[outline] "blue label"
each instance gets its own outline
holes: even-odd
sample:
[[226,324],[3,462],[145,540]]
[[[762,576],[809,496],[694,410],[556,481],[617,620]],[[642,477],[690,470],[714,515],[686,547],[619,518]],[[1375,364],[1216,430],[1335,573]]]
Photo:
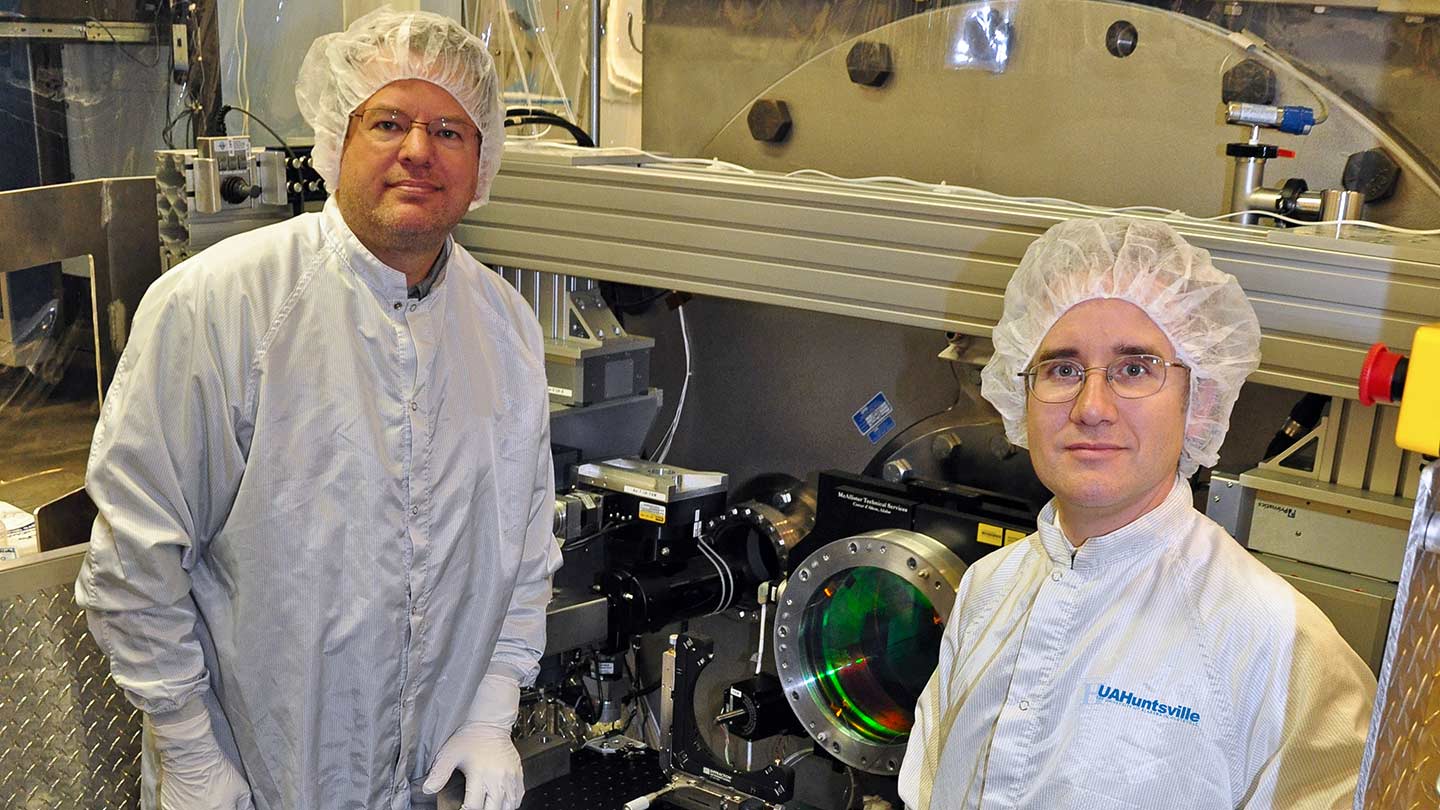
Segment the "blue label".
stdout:
[[896,426],[892,416],[894,409],[882,392],[876,395],[851,417],[859,433],[867,437],[872,444],[876,443]]

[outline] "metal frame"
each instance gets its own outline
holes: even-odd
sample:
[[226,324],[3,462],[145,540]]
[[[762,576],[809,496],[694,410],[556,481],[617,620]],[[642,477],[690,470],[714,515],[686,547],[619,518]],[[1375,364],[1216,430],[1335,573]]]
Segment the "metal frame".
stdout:
[[0,255],[0,274],[78,256],[92,257],[91,286],[98,391],[101,398],[107,389],[129,332],[129,321],[149,285],[160,275],[158,233],[155,217],[155,178],[147,176],[103,179],[0,192],[0,233],[16,235]]
[[79,41],[99,43],[148,43],[154,41],[157,27],[149,23],[92,20],[81,22],[0,22],[0,39],[33,39]]
[[[1107,215],[1104,211],[890,185],[863,185],[762,172],[720,171],[671,164],[631,165],[569,165],[562,159],[516,147],[508,150],[489,203],[468,216],[456,230],[456,239],[484,262],[514,268],[636,284],[911,325],[988,338],[1002,310],[1004,286],[1030,243],[1052,224],[1069,218]],[[1261,367],[1251,378],[1269,385],[1355,398],[1354,380],[1372,341],[1407,348],[1418,325],[1440,320],[1440,239],[1353,232],[1341,240],[1304,229],[1285,231],[1174,219],[1169,221],[1195,245],[1209,250],[1217,266],[1237,276],[1251,298],[1263,330]]]
[[819,588],[837,573],[857,568],[877,568],[898,576],[929,598],[939,616],[948,621],[966,565],[938,541],[913,531],[892,529],[866,533],[835,541],[811,553],[783,585],[779,595],[774,630],[774,654],[786,699],[809,734],[830,754],[845,763],[868,773],[897,774],[908,740],[884,745],[861,739],[836,723],[836,717],[814,697],[812,685],[815,680],[813,665],[798,648],[802,637],[802,618]]

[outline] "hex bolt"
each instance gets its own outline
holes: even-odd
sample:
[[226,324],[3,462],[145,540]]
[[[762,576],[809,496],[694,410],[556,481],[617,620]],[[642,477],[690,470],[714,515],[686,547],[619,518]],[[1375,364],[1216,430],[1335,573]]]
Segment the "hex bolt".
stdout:
[[933,439],[931,445],[932,456],[936,461],[945,462],[962,446],[962,441],[953,433],[948,431],[936,435]]
[[1342,184],[1345,189],[1362,193],[1367,203],[1374,203],[1393,196],[1400,172],[1400,167],[1384,150],[1377,148],[1351,154],[1347,160],[1344,170]]
[[782,143],[789,137],[793,122],[786,102],[775,99],[761,99],[753,103],[747,115],[747,124],[753,139],[768,143]]
[[894,72],[893,60],[889,44],[870,41],[858,41],[852,47],[846,56],[846,66],[851,83],[876,88],[883,86]]
[[893,483],[898,483],[904,481],[913,474],[913,467],[910,462],[904,459],[895,459],[886,462],[882,469],[882,477],[887,481]]
[[1255,59],[1245,59],[1224,73],[1222,79],[1222,103],[1248,103],[1270,105],[1275,101],[1277,84],[1276,75],[1272,69]]

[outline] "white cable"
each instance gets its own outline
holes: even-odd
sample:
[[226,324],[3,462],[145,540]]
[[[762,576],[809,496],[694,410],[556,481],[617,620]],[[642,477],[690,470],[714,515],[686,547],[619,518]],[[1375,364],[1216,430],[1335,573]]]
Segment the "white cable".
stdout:
[[759,629],[755,673],[757,676],[761,674],[763,665],[765,648],[765,626],[767,614],[768,600],[760,605],[760,610]]
[[523,59],[522,54],[515,36],[512,15],[507,5],[503,14],[506,33],[514,58],[516,67],[520,74],[520,80],[526,108],[536,106],[528,79],[528,68]]
[[724,562],[716,556],[712,550],[701,540],[697,539],[697,547],[716,570],[720,582],[721,592],[716,608],[707,615],[714,615],[723,611],[728,604],[727,595],[727,581]]
[[540,23],[544,18],[537,2],[530,0],[527,4],[536,37],[539,41],[544,58],[556,83],[556,90],[562,104],[567,120],[576,121],[575,115],[558,68],[545,26]]
[[672,422],[656,448],[654,460],[658,463],[663,463],[668,455],[676,435],[687,397],[689,384],[693,373],[691,349],[683,303],[677,310],[681,329],[685,363],[685,373]]
[[[1440,229],[1412,229],[1366,220],[1341,219],[1337,220],[1307,221],[1268,211],[1251,209],[1204,217],[1195,216],[1180,210],[1160,206],[1142,205],[1114,207],[1087,204],[1054,197],[1015,197],[977,188],[919,181],[908,178],[889,176],[846,178],[816,169],[802,169],[786,173],[786,177],[801,178],[811,176],[848,185],[900,185],[944,195],[969,194],[1009,204],[1077,208],[1098,213],[1147,213],[1196,222],[1214,222],[1233,218],[1246,214],[1258,215],[1302,226],[1347,225],[1400,234],[1425,236],[1440,235]],[[700,165],[712,170],[754,175],[755,170],[716,159],[678,158],[637,150],[634,154],[652,163]],[[554,143],[554,148],[579,149],[572,144]]]
[[729,607],[735,597],[736,587],[734,577],[729,565],[725,563],[724,558],[700,536],[696,541],[703,547],[707,549],[720,564],[722,579],[722,605]]
[[[248,33],[244,18],[245,0],[238,0],[236,20],[237,30],[237,44],[240,49],[239,64],[239,70],[237,80],[237,94],[244,109],[251,110],[251,101],[249,93],[247,72],[248,66]],[[243,116],[242,135],[250,135],[250,116]]]

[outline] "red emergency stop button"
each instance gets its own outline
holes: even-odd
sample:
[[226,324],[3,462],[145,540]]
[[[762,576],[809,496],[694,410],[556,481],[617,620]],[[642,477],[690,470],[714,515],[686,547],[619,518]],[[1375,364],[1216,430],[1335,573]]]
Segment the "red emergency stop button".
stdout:
[[1408,363],[1407,358],[1403,355],[1389,351],[1384,343],[1376,343],[1370,349],[1363,363],[1359,378],[1359,401],[1366,406],[1371,406],[1378,402],[1390,403],[1399,401],[1403,392]]

